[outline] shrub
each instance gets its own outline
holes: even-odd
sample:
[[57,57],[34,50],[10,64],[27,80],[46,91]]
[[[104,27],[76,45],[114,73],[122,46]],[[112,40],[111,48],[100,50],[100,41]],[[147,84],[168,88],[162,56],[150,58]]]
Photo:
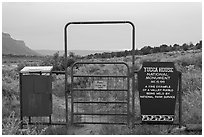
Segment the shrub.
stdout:
[[19,64],[18,62],[17,68],[15,70],[16,72],[20,72],[20,70],[24,68],[26,66],[39,66],[39,63],[33,62],[20,62]]
[[[52,56],[46,56],[40,65],[45,66],[53,66],[53,70],[56,71],[61,71],[65,70],[65,56],[61,56],[60,57],[59,52],[57,52]],[[69,56],[67,60],[67,67],[69,67],[73,64],[74,64],[78,57],[73,54],[74,55]]]
[[188,54],[181,56],[177,57],[175,61],[177,63],[183,67],[190,66],[188,65],[193,65],[197,68],[202,68],[202,53],[197,53],[199,54],[190,54],[192,55]]

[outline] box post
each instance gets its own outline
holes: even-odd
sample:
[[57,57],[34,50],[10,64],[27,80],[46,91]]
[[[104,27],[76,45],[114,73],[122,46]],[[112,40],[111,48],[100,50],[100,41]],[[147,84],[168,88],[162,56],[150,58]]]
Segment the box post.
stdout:
[[19,76],[20,90],[20,127],[22,130],[23,126],[23,120],[22,107],[22,74],[20,71]]
[[182,124],[182,74],[183,73],[179,72],[179,128],[181,128]]

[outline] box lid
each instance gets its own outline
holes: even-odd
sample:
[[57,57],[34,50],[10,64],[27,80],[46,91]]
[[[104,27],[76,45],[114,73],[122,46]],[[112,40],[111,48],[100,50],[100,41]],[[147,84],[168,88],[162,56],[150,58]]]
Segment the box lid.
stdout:
[[26,66],[19,72],[23,73],[36,72],[49,73],[52,71],[53,67],[54,66]]

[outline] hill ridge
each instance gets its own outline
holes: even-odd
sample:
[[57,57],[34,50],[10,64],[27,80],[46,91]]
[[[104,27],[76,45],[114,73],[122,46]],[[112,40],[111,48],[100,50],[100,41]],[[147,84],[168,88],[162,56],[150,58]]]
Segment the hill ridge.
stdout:
[[26,45],[24,41],[22,40],[17,40],[11,37],[11,35],[7,33],[2,32],[2,54],[6,55],[10,54],[15,55],[31,55],[31,56],[35,55],[39,56],[40,54],[34,51],[28,47]]

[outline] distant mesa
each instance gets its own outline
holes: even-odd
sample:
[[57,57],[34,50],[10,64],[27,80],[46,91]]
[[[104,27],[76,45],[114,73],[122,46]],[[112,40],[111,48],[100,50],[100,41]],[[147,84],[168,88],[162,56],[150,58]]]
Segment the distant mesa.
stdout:
[[16,40],[12,38],[10,34],[2,32],[2,54],[5,55],[10,55],[8,54],[15,55],[19,55],[34,56],[39,56],[40,54],[27,47],[24,41],[22,40]]
[[[22,40],[17,40],[11,37],[11,35],[7,33],[2,32],[2,54],[5,55],[18,55],[35,56],[41,56],[52,55],[57,52],[59,51],[60,56],[64,55],[64,50],[33,50],[26,46],[25,42]],[[72,52],[76,54],[76,55],[85,56],[91,54],[107,52],[104,50],[68,50],[68,52]]]
[[10,34],[6,33],[2,33],[2,37],[7,38],[11,38]]

